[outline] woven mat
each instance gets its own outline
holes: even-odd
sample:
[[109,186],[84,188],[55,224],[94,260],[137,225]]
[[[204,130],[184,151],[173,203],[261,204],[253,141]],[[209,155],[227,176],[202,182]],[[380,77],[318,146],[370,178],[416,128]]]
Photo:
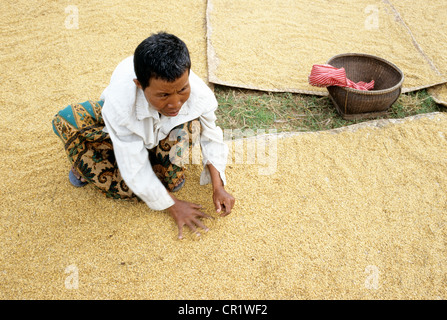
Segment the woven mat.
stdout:
[[[395,14],[408,31],[414,44],[425,58],[432,68],[436,73],[445,77],[447,73],[447,60],[445,50],[447,42],[447,34],[445,31],[447,28],[447,12],[445,9],[445,1],[440,0],[427,2],[422,10],[416,7],[422,5],[416,1],[395,0],[385,1],[391,5]],[[431,87],[427,90],[437,103],[447,107],[447,84],[440,85]]]
[[428,90],[429,93],[437,103],[445,107],[447,107],[447,85],[444,84],[436,86],[432,87],[431,86]]
[[244,1],[218,0],[209,0],[207,11],[208,45],[208,69],[210,82],[218,84],[271,91],[286,91],[326,95],[327,91],[308,85],[307,78],[313,64],[326,63],[333,55],[350,52],[374,54],[388,60],[399,66],[406,76],[402,91],[406,92],[432,86],[446,81],[447,63],[443,50],[446,38],[447,14],[444,0],[435,0],[424,3],[422,11],[420,2],[399,0],[361,0],[357,1],[341,0],[333,1],[319,0],[315,1],[295,0],[273,1],[250,0]]

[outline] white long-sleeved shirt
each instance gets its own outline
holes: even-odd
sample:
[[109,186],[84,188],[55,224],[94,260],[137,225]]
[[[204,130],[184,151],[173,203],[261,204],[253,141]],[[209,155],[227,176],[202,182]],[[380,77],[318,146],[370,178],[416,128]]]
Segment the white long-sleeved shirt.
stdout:
[[168,192],[154,172],[148,156],[148,150],[157,146],[160,140],[166,138],[172,129],[178,125],[198,118],[202,127],[200,137],[203,169],[200,179],[200,185],[211,183],[211,179],[207,164],[211,164],[219,171],[222,182],[226,185],[225,169],[228,153],[228,147],[223,141],[223,132],[216,124],[215,110],[217,109],[217,101],[211,89],[191,70],[189,80],[191,90],[190,97],[183,105],[178,115],[174,117],[167,117],[160,115],[147,101],[142,90],[136,86],[133,80],[135,76],[132,55],[121,62],[113,72],[110,83],[102,93],[101,98],[104,102],[102,113],[105,124],[104,131],[110,134],[117,163],[122,177],[130,189],[153,210],[163,210],[175,204]]

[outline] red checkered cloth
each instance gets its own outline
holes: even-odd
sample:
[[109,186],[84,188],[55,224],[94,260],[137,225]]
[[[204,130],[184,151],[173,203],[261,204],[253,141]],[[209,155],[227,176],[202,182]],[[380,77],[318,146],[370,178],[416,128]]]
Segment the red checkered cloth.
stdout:
[[327,64],[321,65],[317,64],[313,65],[311,73],[309,76],[309,85],[320,87],[335,86],[348,87],[360,90],[370,90],[374,88],[374,80],[368,83],[363,82],[359,82],[355,83],[346,77],[346,72],[344,68],[337,68]]

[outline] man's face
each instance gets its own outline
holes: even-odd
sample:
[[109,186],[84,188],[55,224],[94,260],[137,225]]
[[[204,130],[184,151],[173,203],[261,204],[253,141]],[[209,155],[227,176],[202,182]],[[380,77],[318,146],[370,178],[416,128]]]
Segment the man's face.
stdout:
[[[173,117],[177,116],[182,106],[188,99],[190,95],[189,72],[188,69],[181,77],[172,82],[168,82],[161,79],[151,78],[149,83],[151,84],[144,90],[144,94],[148,102],[161,114],[168,117]],[[135,84],[140,88],[142,88],[138,80],[134,79]]]

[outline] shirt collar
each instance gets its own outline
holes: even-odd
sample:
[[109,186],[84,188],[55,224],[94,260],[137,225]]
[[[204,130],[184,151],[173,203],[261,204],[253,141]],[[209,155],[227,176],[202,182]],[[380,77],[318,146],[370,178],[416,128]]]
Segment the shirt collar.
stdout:
[[135,106],[136,108],[136,115],[138,120],[141,120],[148,117],[151,117],[157,120],[159,120],[159,113],[152,107],[150,107],[148,102],[145,97],[142,89],[138,88],[137,87],[136,98]]

